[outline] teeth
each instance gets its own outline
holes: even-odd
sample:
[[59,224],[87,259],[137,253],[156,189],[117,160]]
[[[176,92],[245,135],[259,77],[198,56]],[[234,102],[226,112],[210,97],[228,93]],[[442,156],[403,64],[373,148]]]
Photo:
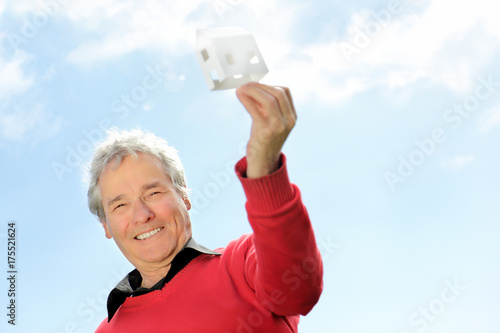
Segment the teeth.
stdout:
[[157,233],[164,228],[159,227],[149,232],[141,234],[135,237],[138,238],[136,239],[143,240],[149,238]]

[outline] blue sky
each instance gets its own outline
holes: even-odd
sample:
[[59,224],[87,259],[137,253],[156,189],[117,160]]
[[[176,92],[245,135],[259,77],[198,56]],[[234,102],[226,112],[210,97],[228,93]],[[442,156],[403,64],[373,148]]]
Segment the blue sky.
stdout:
[[[214,249],[251,230],[246,222],[243,193],[231,167],[241,157],[249,133],[250,119],[232,90],[209,92],[194,53],[196,28],[239,26],[254,34],[270,71],[261,82],[290,86],[300,119],[285,146],[291,180],[299,186],[313,222],[324,261],[324,290],[321,300],[299,326],[301,332],[411,333],[418,332],[491,333],[500,331],[499,205],[500,79],[500,23],[490,1],[318,1],[248,0],[180,1],[140,1],[0,0],[0,142],[1,160],[0,249],[7,252],[7,222],[17,222],[17,326],[7,324],[7,279],[0,278],[1,332],[92,332],[105,316],[106,294],[131,267],[87,209],[83,167],[90,159],[92,146],[109,126],[148,129],[165,138],[180,151],[192,192],[194,236],[198,242]],[[144,79],[154,71],[160,80],[155,89],[143,89]],[[7,275],[5,258],[1,270]]]

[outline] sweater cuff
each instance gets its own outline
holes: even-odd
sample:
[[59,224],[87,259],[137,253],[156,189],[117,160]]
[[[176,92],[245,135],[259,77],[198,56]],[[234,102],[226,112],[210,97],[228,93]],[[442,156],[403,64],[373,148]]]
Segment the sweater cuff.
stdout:
[[235,169],[237,175],[243,187],[247,200],[247,209],[250,211],[264,213],[276,211],[294,199],[294,190],[289,180],[286,165],[286,157],[282,152],[280,159],[279,169],[273,173],[259,178],[250,179],[246,177],[247,161],[245,156],[236,164]]

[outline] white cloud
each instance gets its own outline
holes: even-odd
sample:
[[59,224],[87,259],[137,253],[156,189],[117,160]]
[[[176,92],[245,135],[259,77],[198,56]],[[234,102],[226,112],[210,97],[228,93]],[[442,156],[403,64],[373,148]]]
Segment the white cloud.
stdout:
[[64,12],[74,23],[80,29],[97,32],[95,38],[86,40],[82,43],[68,55],[68,60],[86,66],[99,61],[112,59],[133,51],[150,48],[161,50],[176,57],[192,49],[188,46],[194,42],[194,24],[188,22],[187,17],[199,6],[205,2],[201,0],[191,1],[167,1],[153,0],[140,2],[136,1],[119,1],[113,0],[95,1],[73,2],[67,6]]
[[[314,84],[305,81],[300,87],[325,100],[340,100],[376,86],[398,87],[410,84],[418,79],[424,79],[439,85],[443,85],[459,93],[467,92],[472,88],[478,73],[493,60],[494,55],[500,48],[499,36],[500,28],[497,18],[492,14],[491,6],[488,1],[462,2],[440,0],[431,2],[423,12],[392,15],[391,23],[381,29],[379,34],[365,41],[366,47],[359,41],[355,44],[356,32],[373,26],[374,16],[364,13],[352,15],[348,31],[353,32],[340,41],[333,41],[305,48],[301,53],[307,56],[308,60],[299,61],[292,66],[284,65],[294,73],[298,67],[302,78],[313,79]],[[346,42],[358,49],[348,62],[342,50]],[[380,13],[375,10],[372,14]]]
[[0,16],[1,16],[6,7],[6,0],[0,0]]
[[[61,8],[61,15],[69,19],[82,33],[92,36],[85,39],[69,53],[68,60],[86,67],[101,61],[108,61],[137,50],[151,50],[166,55],[171,59],[192,52],[196,28],[202,27],[236,25],[246,28],[255,35],[270,70],[263,82],[286,84],[293,88],[297,99],[315,98],[332,103],[346,99],[374,87],[384,86],[389,88],[402,87],[421,79],[445,86],[459,93],[464,93],[471,89],[479,72],[491,63],[494,55],[500,49],[500,23],[491,7],[491,0],[482,0],[458,2],[451,0],[432,0],[424,2],[412,0],[402,1],[403,13],[392,14],[388,24],[370,38],[366,47],[359,47],[349,63],[341,49],[347,43],[354,45],[353,39],[359,30],[374,27],[375,17],[381,13],[382,8],[373,9],[369,8],[351,15],[347,25],[347,34],[340,40],[332,40],[310,45],[298,45],[289,32],[301,30],[303,6],[321,6],[321,2],[284,2],[280,0],[236,1],[173,1],[149,0],[141,1],[127,0],[90,0],[85,2],[69,2]],[[387,0],[386,10],[391,1]]]
[[482,132],[488,132],[492,130],[494,128],[500,128],[500,107],[495,107],[485,112],[480,130]]
[[444,170],[451,170],[457,172],[461,170],[466,166],[475,161],[475,156],[470,154],[468,155],[457,155],[450,158],[445,159],[441,160],[440,165]]
[[[35,144],[40,140],[54,135],[59,131],[61,124],[61,119],[55,119],[43,109],[41,104],[26,107],[27,103],[27,98],[26,94],[34,84],[34,78],[26,74],[23,67],[30,61],[30,57],[21,51],[16,51],[13,56],[6,60],[0,53],[0,142],[3,146],[4,140],[10,143],[17,142]],[[3,42],[0,37],[0,44]]]
[[[493,61],[494,54],[500,49],[500,23],[492,12],[490,2],[483,0],[459,3],[449,0],[429,1],[425,6],[418,2],[408,0],[402,3],[403,13],[391,14],[390,23],[380,30],[379,34],[368,39],[366,47],[359,47],[349,63],[342,49],[343,42],[355,46],[353,41],[358,31],[374,26],[374,17],[381,15],[381,9],[352,14],[346,30],[348,34],[341,40],[333,40],[306,46],[294,44],[286,33],[297,28],[298,17],[302,11],[290,9],[281,15],[273,26],[273,33],[269,33],[268,27],[263,27],[258,40],[271,72],[264,78],[264,82],[283,82],[294,88],[294,96],[299,100],[306,98],[317,99],[330,103],[342,101],[372,88],[385,86],[390,89],[409,85],[421,79],[446,87],[458,93],[464,93],[473,88],[479,72]],[[269,16],[276,14],[271,11]]]
[[[146,0],[141,2],[132,0],[127,1],[111,0],[100,1],[93,0],[85,2],[72,2],[65,7],[62,13],[68,17],[78,29],[91,33],[95,37],[82,41],[68,56],[68,60],[83,66],[88,66],[101,61],[106,61],[137,50],[153,49],[161,51],[170,58],[194,52],[195,34],[196,29],[219,26],[251,26],[256,28],[251,32],[269,35],[270,25],[262,25],[260,21],[272,17],[272,36],[279,39],[284,36],[293,21],[289,10],[283,12],[283,7],[276,5],[277,0],[266,0],[244,1],[225,0],[207,1],[203,0],[179,1]],[[294,4],[288,4],[288,9],[292,8]],[[277,40],[272,40],[272,44],[276,45]],[[284,50],[290,48],[286,46]]]
[[[27,90],[33,83],[33,78],[26,75],[22,68],[28,60],[28,56],[21,52],[17,52],[10,60],[4,59],[0,53],[0,101],[7,101],[12,95],[21,93]],[[0,43],[2,43],[1,38]]]
[[0,142],[4,140],[10,142],[24,143],[28,142],[33,145],[42,140],[57,134],[60,131],[62,123],[62,119],[53,117],[44,109],[42,105],[39,104],[34,106],[31,110],[20,109],[16,108],[15,110],[10,112],[4,111],[0,113]]
[[[14,1],[9,1],[9,11],[11,11],[16,14],[21,15],[33,10],[35,5],[38,9],[39,8],[38,4],[37,4],[30,0],[18,0]],[[4,4],[5,8],[7,5],[7,1],[9,0],[4,0]]]

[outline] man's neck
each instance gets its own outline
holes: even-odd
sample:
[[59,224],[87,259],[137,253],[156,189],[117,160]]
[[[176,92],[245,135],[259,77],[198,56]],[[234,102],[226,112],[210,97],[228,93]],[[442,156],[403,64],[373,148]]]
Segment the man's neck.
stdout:
[[142,278],[141,287],[144,288],[151,288],[162,279],[166,276],[170,269],[171,265],[170,263],[169,265],[160,269],[153,271],[148,272],[142,271],[139,270],[140,273]]
[[[144,266],[140,268],[136,266],[142,278],[141,287],[144,288],[151,288],[168,274],[172,265],[172,262],[175,258],[184,248],[188,242],[191,237],[190,236],[181,243],[178,243],[179,245],[174,253],[164,260],[163,264],[158,265],[158,267]],[[163,265],[166,261],[168,264],[164,266]]]

